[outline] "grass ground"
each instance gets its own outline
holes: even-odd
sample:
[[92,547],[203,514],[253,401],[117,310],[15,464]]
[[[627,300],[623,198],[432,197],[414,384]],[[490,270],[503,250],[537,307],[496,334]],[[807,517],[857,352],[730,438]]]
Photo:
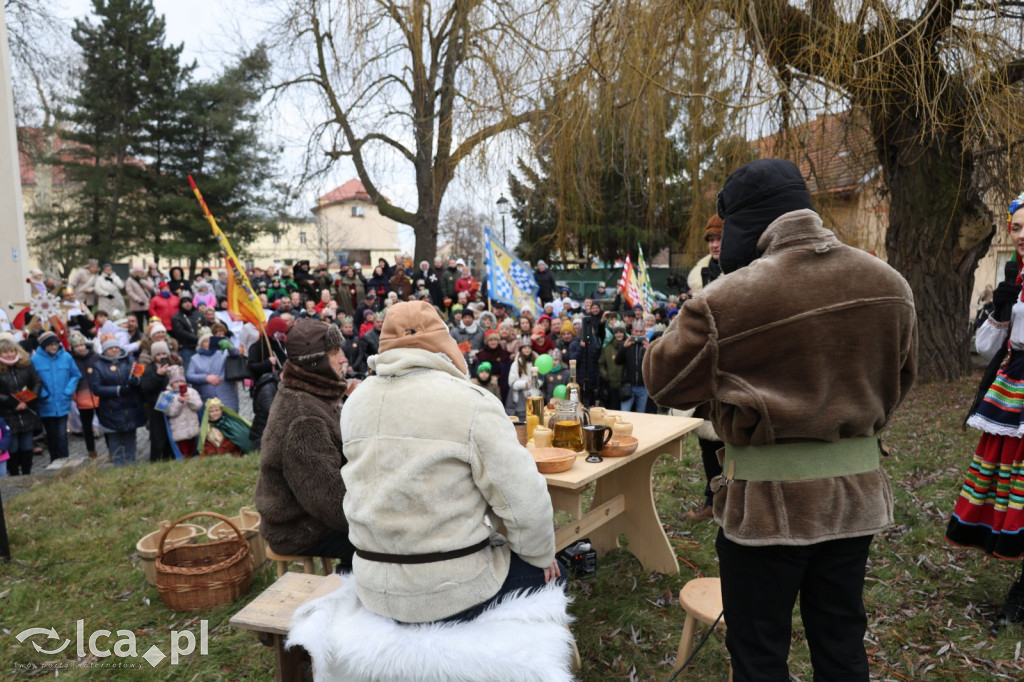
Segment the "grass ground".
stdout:
[[[136,540],[164,520],[201,508],[233,516],[241,506],[251,504],[257,459],[220,458],[119,470],[86,470],[66,478],[47,479],[4,504],[14,560],[0,566],[0,678],[54,676],[54,662],[68,679],[267,680],[273,672],[273,655],[249,633],[229,627],[227,620],[274,579],[271,566],[258,571],[251,593],[232,605],[193,615],[170,612],[144,578],[133,552]],[[960,423],[978,377],[963,382],[916,387],[886,435],[893,452],[886,464],[896,492],[896,525],[874,541],[865,596],[869,615],[868,645],[873,680],[981,681],[1024,678],[1021,646],[1024,628],[1016,625],[991,638],[986,629],[1020,564],[986,559],[977,553],[949,547],[941,537],[977,435],[960,431]],[[679,515],[699,501],[704,483],[695,439],[682,461],[663,459],[656,469],[656,499],[666,530],[681,560],[679,576],[648,575],[631,555],[621,550],[600,559],[597,576],[573,584],[575,633],[583,659],[580,680],[668,680],[684,617],[674,597],[691,577],[717,575],[713,523],[681,525]],[[76,621],[83,618],[85,638],[98,629],[133,631],[139,656],[154,645],[169,654],[172,631],[200,633],[200,617],[208,620],[208,654],[184,656],[176,665],[166,659],[154,668],[140,658],[115,660],[138,664],[138,669],[93,670],[79,664],[103,663],[90,656],[77,657]],[[725,646],[718,635],[712,637],[680,680],[726,680]],[[791,661],[793,680],[812,679],[800,622],[796,616]],[[20,643],[15,635],[30,627],[55,628],[61,639],[48,640],[39,635]],[[73,641],[60,655],[45,655],[34,650],[32,641],[51,649],[68,637]],[[114,633],[110,645],[122,637]]]

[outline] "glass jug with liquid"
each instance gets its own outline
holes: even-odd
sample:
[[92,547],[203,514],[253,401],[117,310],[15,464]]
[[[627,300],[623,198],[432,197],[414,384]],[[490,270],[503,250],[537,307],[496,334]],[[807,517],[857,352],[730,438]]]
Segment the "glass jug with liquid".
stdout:
[[556,413],[549,422],[549,427],[552,431],[552,446],[558,448],[564,448],[577,452],[583,451],[584,447],[582,426],[588,421],[586,410],[578,401],[564,400],[558,404]]

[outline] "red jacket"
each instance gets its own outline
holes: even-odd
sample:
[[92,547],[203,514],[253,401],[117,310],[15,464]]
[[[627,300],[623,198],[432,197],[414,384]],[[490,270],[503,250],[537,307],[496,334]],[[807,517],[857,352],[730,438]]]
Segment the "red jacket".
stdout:
[[468,295],[468,301],[473,303],[476,299],[477,292],[479,289],[479,283],[474,277],[470,276],[471,277],[459,277],[455,282],[455,287],[456,295],[462,292],[466,292]]
[[179,297],[173,294],[166,298],[158,294],[152,297],[149,306],[149,312],[150,316],[158,316],[165,327],[169,330],[172,328],[172,319],[179,309]]

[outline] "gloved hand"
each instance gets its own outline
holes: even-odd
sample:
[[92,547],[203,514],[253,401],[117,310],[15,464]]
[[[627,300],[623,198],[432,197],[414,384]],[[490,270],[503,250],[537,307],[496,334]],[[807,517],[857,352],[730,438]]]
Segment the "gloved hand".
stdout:
[[128,378],[127,385],[131,387],[138,387],[141,383],[141,378],[137,376],[133,375]]
[[996,321],[1005,321],[1009,320],[1011,308],[1020,297],[1022,286],[1016,284],[1012,281],[1003,281],[997,285],[993,293],[993,309],[992,318]]
[[226,339],[222,339],[218,344],[218,348],[225,350],[231,350],[233,347],[230,341]]

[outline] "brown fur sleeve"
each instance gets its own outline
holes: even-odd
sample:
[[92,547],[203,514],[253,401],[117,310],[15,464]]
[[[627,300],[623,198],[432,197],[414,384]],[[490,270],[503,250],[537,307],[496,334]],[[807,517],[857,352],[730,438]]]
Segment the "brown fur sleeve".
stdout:
[[714,320],[704,296],[687,301],[664,334],[650,345],[643,359],[643,374],[645,386],[653,399],[661,406],[683,409],[690,409],[714,397],[717,367],[718,335]]
[[[282,463],[283,473],[290,487],[306,513],[333,528],[340,529],[347,528],[343,507],[345,488],[340,471],[344,460],[341,446],[340,431],[336,439],[329,425],[320,417],[304,417],[293,421],[288,431],[288,452]],[[340,429],[336,423],[335,430]]]

